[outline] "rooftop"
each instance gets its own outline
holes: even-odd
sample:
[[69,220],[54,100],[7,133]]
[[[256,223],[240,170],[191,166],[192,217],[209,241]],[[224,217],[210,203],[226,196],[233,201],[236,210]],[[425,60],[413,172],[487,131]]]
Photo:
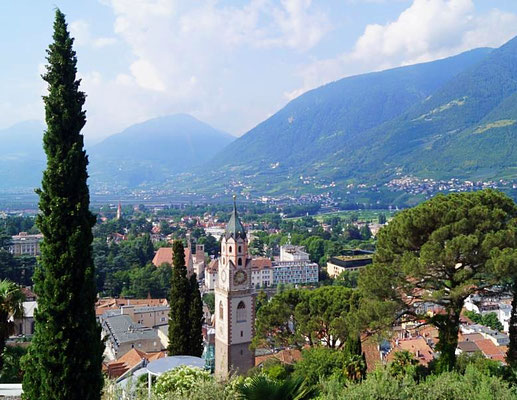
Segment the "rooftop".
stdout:
[[154,329],[148,328],[140,324],[133,322],[131,318],[127,315],[107,315],[103,317],[103,326],[106,326],[117,345],[124,343],[145,339],[150,340],[159,340],[157,332]]

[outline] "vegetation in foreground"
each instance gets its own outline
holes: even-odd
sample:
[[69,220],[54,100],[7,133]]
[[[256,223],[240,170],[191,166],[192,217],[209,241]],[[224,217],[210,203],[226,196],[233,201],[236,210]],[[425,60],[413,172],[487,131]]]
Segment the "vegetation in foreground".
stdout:
[[[152,400],[263,400],[303,400],[307,399],[326,400],[356,399],[395,400],[508,400],[517,399],[517,391],[506,369],[497,363],[478,356],[466,356],[460,358],[460,365],[453,371],[434,374],[415,366],[416,360],[404,354],[386,366],[379,368],[360,381],[347,378],[342,369],[336,368],[321,375],[318,381],[313,384],[291,373],[282,378],[275,376],[279,364],[272,364],[254,372],[249,377],[234,377],[224,383],[218,383],[210,373],[195,368],[181,367],[167,373],[158,378],[152,387]],[[133,382],[133,400],[147,400],[147,388],[144,382]],[[123,393],[112,384],[106,392],[103,400],[118,400]]]

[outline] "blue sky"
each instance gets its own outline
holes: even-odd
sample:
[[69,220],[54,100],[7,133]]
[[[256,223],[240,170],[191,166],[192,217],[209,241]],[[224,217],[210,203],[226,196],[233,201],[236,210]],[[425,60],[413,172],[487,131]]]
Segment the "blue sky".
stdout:
[[44,70],[46,49],[51,39],[53,17],[56,5],[66,14],[70,30],[75,38],[79,73],[83,81],[82,88],[87,94],[88,123],[84,130],[87,142],[95,142],[132,124],[156,116],[185,112],[235,135],[241,135],[279,109],[297,95],[320,85],[346,76],[445,57],[480,46],[496,47],[517,35],[517,0],[192,0],[42,0],[34,1],[23,0],[14,2],[0,1],[0,52],[3,56],[0,65],[0,129],[27,119],[44,119],[41,97],[46,91],[40,75]]

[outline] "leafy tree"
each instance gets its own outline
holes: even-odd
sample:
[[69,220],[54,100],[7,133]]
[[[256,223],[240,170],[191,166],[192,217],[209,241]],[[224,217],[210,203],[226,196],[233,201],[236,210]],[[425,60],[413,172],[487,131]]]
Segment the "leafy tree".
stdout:
[[358,333],[355,322],[353,319],[354,310],[358,307],[359,298],[357,292],[347,288],[336,286],[326,286],[311,291],[309,290],[303,292],[300,303],[296,306],[294,316],[297,322],[297,334],[307,339],[310,344],[321,344],[330,348],[340,348],[346,345],[349,340],[355,340]]
[[21,359],[27,352],[27,348],[20,346],[7,346],[4,351],[3,356],[3,367],[0,371],[0,383],[21,383],[22,381]]
[[277,380],[285,380],[289,378],[294,370],[294,366],[289,364],[285,364],[276,358],[272,358],[268,359],[262,364],[260,368],[260,372],[265,375],[272,379]]
[[0,283],[0,372],[3,367],[4,352],[6,340],[14,331],[14,324],[13,319],[21,318],[23,315],[23,306],[24,296],[19,287],[13,282],[6,280],[2,280]]
[[166,220],[162,220],[160,223],[160,233],[165,236],[171,234],[173,231],[170,225]]
[[250,242],[249,248],[251,255],[256,256],[265,256],[266,253],[264,240],[259,236],[254,239]]
[[[367,267],[360,276],[360,287],[364,294],[364,308],[371,311],[370,321],[379,322],[372,315],[381,319],[387,316],[415,319],[436,326],[439,331],[439,342],[435,349],[441,353],[438,365],[438,370],[450,370],[454,367],[461,311],[465,300],[469,295],[492,285],[495,281],[486,278],[489,261],[495,256],[494,251],[507,246],[499,233],[517,212],[514,203],[502,193],[490,190],[476,192],[436,196],[414,208],[401,212],[380,232],[373,264]],[[443,312],[429,315],[423,306],[426,302],[442,308]]]
[[266,305],[262,305],[256,316],[255,325],[255,335],[251,344],[255,347],[286,347],[292,345],[300,347],[303,342],[302,338],[296,336],[297,322],[294,315],[295,309],[301,300],[303,290],[289,290],[273,296]]
[[213,379],[210,373],[199,368],[186,366],[180,366],[164,373],[160,376],[158,378],[154,387],[154,393],[163,397],[161,398],[169,398],[168,396],[175,394],[186,396],[197,386],[203,382],[211,381]]
[[[269,302],[260,306],[255,323],[255,336],[253,340],[254,346],[278,347],[294,346],[301,348],[305,343],[325,346],[331,348],[341,348],[349,343],[357,341],[358,327],[356,312],[359,302],[358,293],[350,289],[337,286],[329,286],[311,290],[288,290],[271,298]],[[356,349],[356,346],[350,344],[350,348]]]
[[358,283],[359,271],[351,271],[345,270],[338,275],[334,281],[334,284],[339,286],[343,286],[349,288],[353,288],[357,287]]
[[308,252],[310,257],[311,261],[315,262],[319,262],[322,257],[323,257],[325,249],[324,245],[326,241],[316,236],[311,236],[306,240],[302,242]]
[[189,354],[190,344],[190,335],[189,316],[190,285],[185,264],[184,246],[180,240],[175,240],[173,246],[173,270],[171,283],[169,325],[168,327],[169,339],[168,351],[170,355],[185,355]]
[[414,376],[414,371],[419,362],[414,356],[413,354],[406,350],[394,352],[394,359],[389,363],[388,368],[390,372],[394,377],[398,377],[402,378],[406,376]]
[[208,293],[204,293],[202,297],[203,303],[207,305],[208,309],[209,309],[211,314],[214,314],[215,312],[215,294],[212,292],[206,292]]
[[255,313],[256,312],[258,312],[262,306],[268,303],[268,297],[266,292],[262,289],[258,292],[256,299]]
[[199,237],[198,244],[203,244],[204,246],[205,252],[214,257],[218,255],[220,250],[220,244],[215,237],[210,234],[206,236]]
[[198,357],[201,357],[203,350],[203,338],[202,329],[204,321],[203,304],[196,275],[195,273],[191,275],[189,285],[190,292],[188,321],[189,327],[189,338],[190,350],[187,354]]
[[385,224],[387,222],[386,215],[382,213],[380,215],[379,213],[378,219],[378,223],[381,224]]
[[498,331],[502,331],[504,327],[497,318],[497,314],[493,312],[481,315],[473,311],[466,311],[465,316],[474,322],[491,328]]
[[53,42],[49,47],[47,71],[43,78],[48,84],[49,93],[44,98],[47,129],[43,138],[44,149],[47,156],[47,167],[43,174],[42,187],[38,192],[40,213],[35,221],[44,236],[38,266],[34,275],[34,290],[38,297],[38,308],[35,314],[35,332],[27,355],[24,359],[23,399],[38,400],[82,399],[87,400],[99,399],[103,384],[101,369],[103,346],[100,327],[97,323],[94,308],[96,297],[94,267],[92,257],[92,228],[97,220],[89,209],[89,194],[87,182],[87,169],[88,159],[84,150],[83,137],[80,132],[86,121],[83,109],[85,94],[79,90],[80,81],[76,79],[76,58],[63,13],[58,9],[55,16]]
[[311,348],[302,350],[302,359],[295,364],[293,375],[295,377],[304,378],[308,384],[312,386],[317,384],[322,379],[328,378],[334,375],[339,376],[344,376],[344,371],[350,358],[348,354],[341,350],[336,350],[323,347],[313,347]]
[[372,233],[368,225],[366,224],[360,228],[360,235],[362,240],[368,240],[372,237]]

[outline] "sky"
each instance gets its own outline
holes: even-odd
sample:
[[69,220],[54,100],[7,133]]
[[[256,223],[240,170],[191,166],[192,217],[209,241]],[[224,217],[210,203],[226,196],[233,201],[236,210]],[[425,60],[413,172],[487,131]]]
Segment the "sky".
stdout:
[[294,98],[310,89],[347,76],[442,58],[478,47],[498,47],[517,35],[517,1],[510,0],[82,0],[0,1],[0,55],[0,130],[25,120],[44,119],[42,97],[47,89],[40,76],[45,70],[45,52],[51,40],[55,7],[65,13],[75,44],[81,88],[87,95],[87,124],[83,130],[87,143],[94,143],[131,125],[154,117],[178,113],[188,113],[218,129],[240,136],[277,111]]

